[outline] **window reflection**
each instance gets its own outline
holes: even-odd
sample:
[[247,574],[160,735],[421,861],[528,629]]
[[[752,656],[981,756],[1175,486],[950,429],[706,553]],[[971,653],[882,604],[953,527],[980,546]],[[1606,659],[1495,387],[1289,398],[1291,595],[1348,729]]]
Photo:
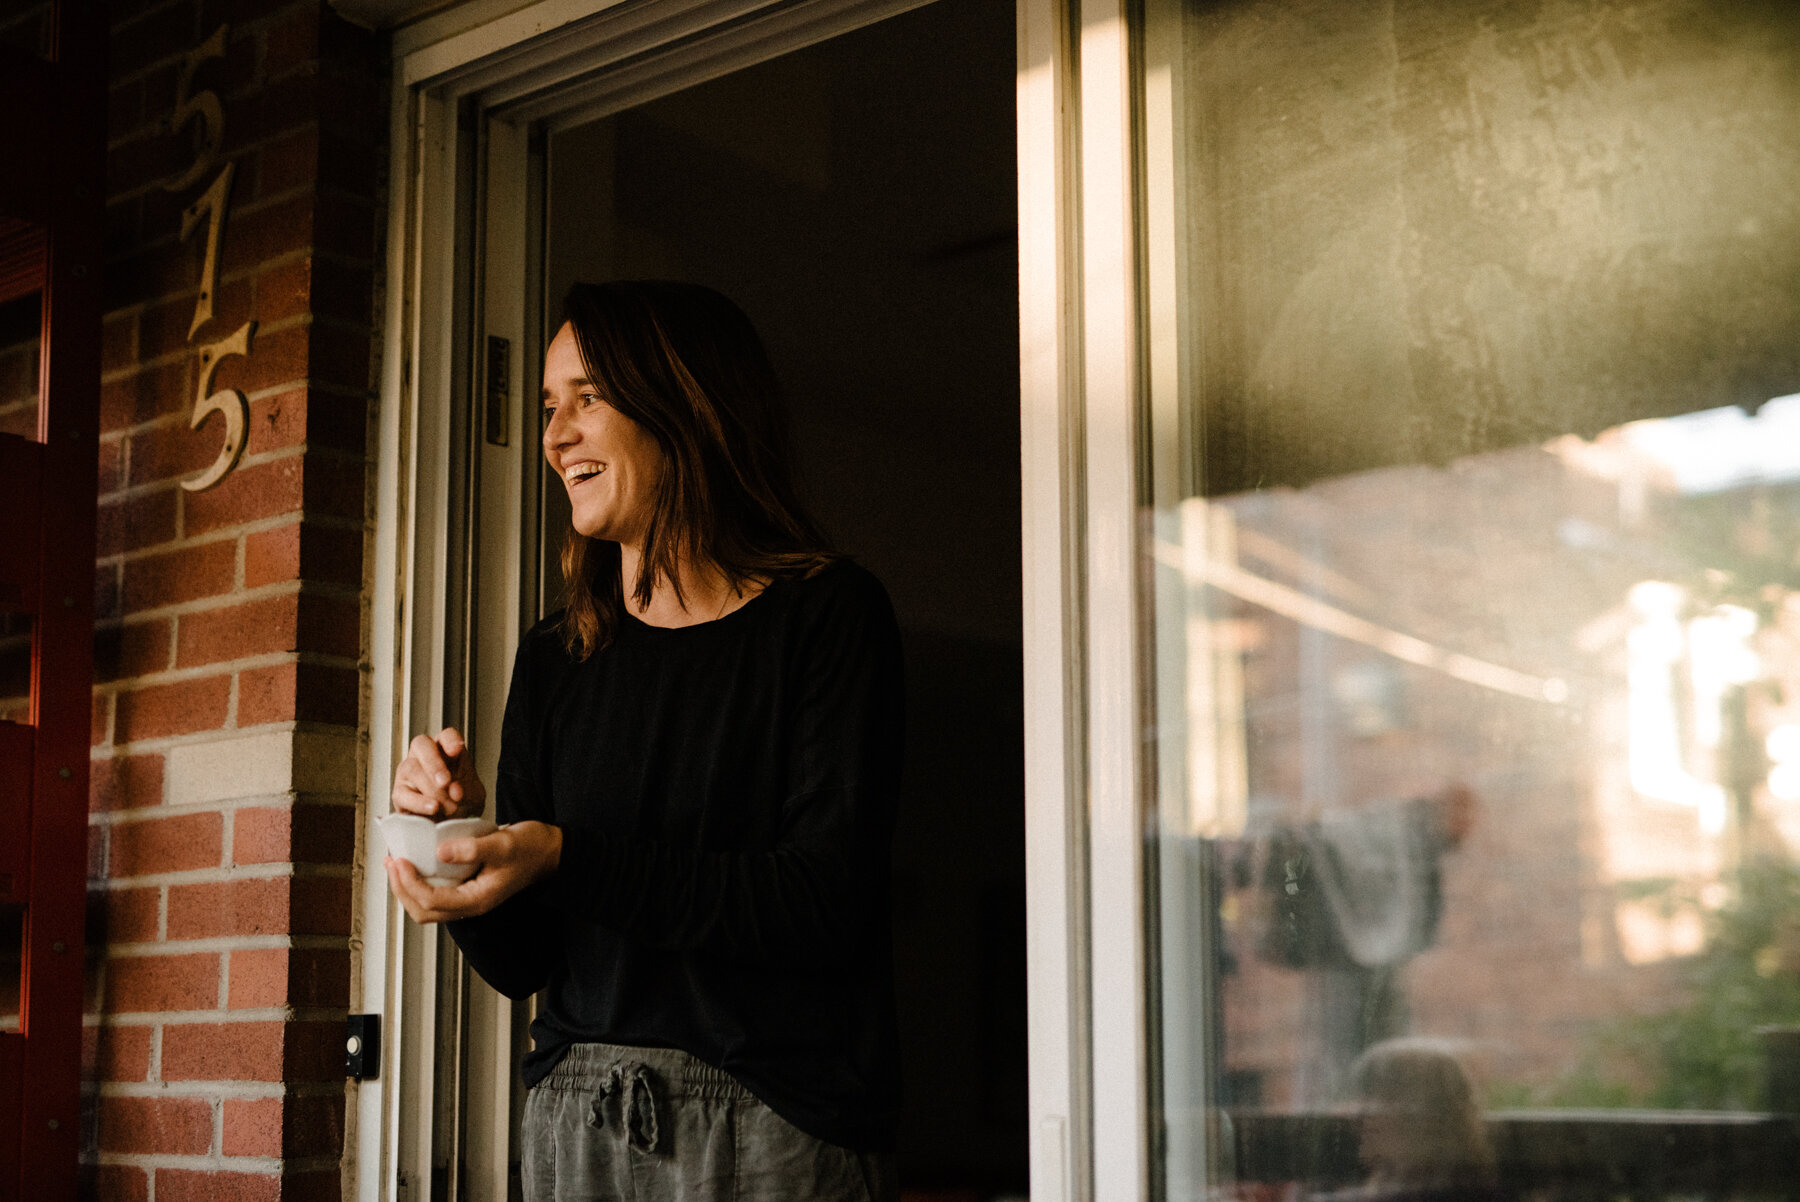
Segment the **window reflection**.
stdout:
[[1282,1198],[1414,1188],[1378,1172],[1395,1123],[1448,1113],[1442,1092],[1420,1110],[1369,1095],[1362,1074],[1372,1059],[1423,1041],[1448,1061],[1409,1060],[1418,1073],[1465,1074],[1493,1155],[1496,1188],[1510,1198],[1746,1197],[1791,1191],[1800,1128],[1768,1111],[1796,1106],[1800,1005],[1800,412],[1800,92],[1800,6],[1667,0],[1146,0],[1142,47],[1148,410],[1156,832],[1150,903],[1161,1193]]
[[[1444,1151],[1465,1088],[1490,1125],[1544,1106],[1756,1111],[1767,1105],[1783,1027],[1800,1021],[1800,437],[1800,396],[1748,413],[1709,411],[1424,466],[1384,468],[1311,485],[1184,503],[1155,557],[1185,599],[1186,785],[1178,806],[1164,797],[1164,840],[1197,839],[1215,859],[1221,1099],[1245,1122],[1272,1111],[1334,1118],[1340,1148],[1291,1144],[1285,1170],[1319,1190],[1364,1196],[1479,1187],[1467,1147],[1441,1182],[1425,1162]],[[1391,1097],[1408,1080],[1418,1098]]]

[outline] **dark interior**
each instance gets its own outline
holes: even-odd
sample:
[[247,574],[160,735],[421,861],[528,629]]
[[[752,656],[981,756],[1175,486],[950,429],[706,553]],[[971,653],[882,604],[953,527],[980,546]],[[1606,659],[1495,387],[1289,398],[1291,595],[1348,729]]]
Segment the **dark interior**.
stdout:
[[1024,1191],[1027,1175],[1017,298],[1013,5],[992,0],[946,0],[555,136],[551,143],[546,289],[553,307],[570,281],[665,277],[704,283],[737,300],[760,330],[788,392],[803,487],[815,512],[837,543],[886,582],[906,637],[909,704],[906,784],[895,856],[896,954],[905,1079],[901,1166],[903,1186],[975,1197]]

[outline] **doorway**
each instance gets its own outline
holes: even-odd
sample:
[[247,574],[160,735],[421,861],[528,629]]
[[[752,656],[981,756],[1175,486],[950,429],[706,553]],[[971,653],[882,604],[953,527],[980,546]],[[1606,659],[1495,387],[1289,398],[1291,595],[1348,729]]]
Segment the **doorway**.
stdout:
[[[901,623],[907,655],[908,731],[904,794],[895,853],[895,938],[905,1095],[900,1144],[902,1186],[920,1198],[971,1200],[1025,1194],[1027,1173],[1023,711],[1021,649],[1018,305],[1013,6],[993,0],[943,0],[549,137],[543,284],[547,323],[571,281],[662,277],[706,284],[735,299],[761,332],[786,389],[802,488],[814,513],[839,546],[885,581]],[[567,515],[560,485],[544,489],[538,566],[543,613],[559,606],[556,556]]]

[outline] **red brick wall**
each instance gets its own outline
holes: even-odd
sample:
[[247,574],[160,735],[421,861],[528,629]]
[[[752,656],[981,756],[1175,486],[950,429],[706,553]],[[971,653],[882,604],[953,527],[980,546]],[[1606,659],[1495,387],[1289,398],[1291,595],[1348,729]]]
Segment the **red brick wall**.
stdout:
[[[376,39],[339,21],[321,1],[114,0],[110,75],[107,297],[103,373],[92,804],[87,1181],[97,1197],[182,1202],[189,1199],[338,1198],[346,1112],[341,1040],[348,1003],[363,621],[362,592],[379,177],[386,94]],[[241,462],[213,489],[189,492],[180,486],[215,460],[223,441],[220,417],[190,430],[203,347],[255,320],[249,355],[222,359],[211,387],[244,392],[249,426]],[[214,93],[223,115],[221,155],[186,187],[165,189],[195,158],[205,119],[172,128],[183,58],[225,25],[224,54],[196,66],[187,94]],[[218,252],[213,318],[190,335],[209,237],[205,218],[185,241],[182,218],[229,162],[235,166]]]

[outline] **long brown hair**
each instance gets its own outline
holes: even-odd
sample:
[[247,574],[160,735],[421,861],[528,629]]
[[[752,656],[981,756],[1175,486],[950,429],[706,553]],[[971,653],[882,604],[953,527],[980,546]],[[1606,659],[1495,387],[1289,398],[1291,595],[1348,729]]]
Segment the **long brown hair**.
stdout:
[[[660,576],[681,595],[679,564],[714,564],[735,593],[757,580],[810,575],[838,557],[799,501],[788,464],[786,423],[776,378],[759,338],[741,310],[723,295],[697,285],[658,280],[572,285],[563,302],[563,321],[572,328],[587,377],[607,403],[651,434],[665,457],[632,596],[646,606]],[[568,601],[560,632],[570,654],[582,660],[611,643],[621,620],[623,605],[618,544],[586,537],[570,528],[561,554]]]

